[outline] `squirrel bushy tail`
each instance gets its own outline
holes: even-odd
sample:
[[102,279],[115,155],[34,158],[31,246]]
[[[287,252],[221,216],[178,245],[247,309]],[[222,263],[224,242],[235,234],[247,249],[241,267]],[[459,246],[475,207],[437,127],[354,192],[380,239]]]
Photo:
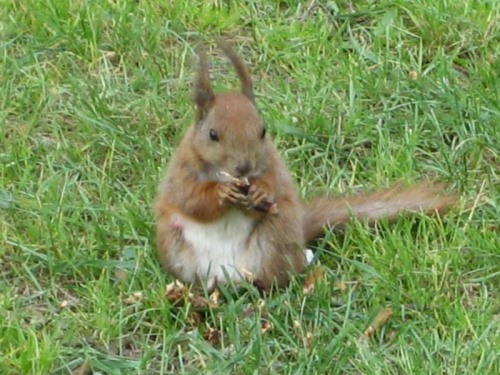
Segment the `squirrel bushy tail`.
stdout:
[[399,214],[406,212],[420,212],[428,214],[436,213],[443,214],[459,199],[456,194],[444,192],[444,184],[437,184],[429,182],[425,182],[414,186],[406,187],[400,184],[387,189],[357,195],[341,197],[316,197],[305,205],[303,228],[306,241],[310,241],[322,235],[324,227],[335,228],[341,228],[353,217],[366,221],[370,224],[374,224],[379,219],[386,218],[390,221],[394,221]]

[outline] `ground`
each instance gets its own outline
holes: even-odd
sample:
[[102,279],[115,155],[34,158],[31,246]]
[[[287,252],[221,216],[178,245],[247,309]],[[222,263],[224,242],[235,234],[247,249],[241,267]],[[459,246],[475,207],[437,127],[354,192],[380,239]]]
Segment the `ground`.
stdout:
[[[456,0],[264,1],[126,1],[0,0],[0,372],[8,374],[85,374],[223,373],[500,374],[500,249],[499,245],[500,149],[500,4],[493,1]],[[295,278],[289,287],[263,300],[255,288],[225,289],[217,306],[188,299],[184,305],[172,306],[165,287],[174,280],[159,267],[155,253],[152,201],[166,164],[194,114],[190,98],[196,60],[194,47],[204,41],[210,53],[215,87],[220,91],[238,87],[234,73],[213,44],[215,35],[223,35],[239,51],[252,70],[258,104],[267,127],[289,165],[302,194],[308,197],[319,191],[357,192],[401,181],[410,183],[429,178],[439,179],[461,195],[461,203],[445,217],[401,217],[393,226],[383,222],[374,229],[355,221],[342,233],[330,233],[312,246],[325,272],[312,292],[303,292],[304,275]],[[387,322],[370,335],[363,334],[377,314],[393,310]]]

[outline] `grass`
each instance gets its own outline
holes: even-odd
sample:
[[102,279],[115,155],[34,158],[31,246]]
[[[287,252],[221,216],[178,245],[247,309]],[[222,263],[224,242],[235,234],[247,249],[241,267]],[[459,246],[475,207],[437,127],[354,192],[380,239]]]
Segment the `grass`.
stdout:
[[[500,374],[500,238],[498,228],[500,185],[500,76],[500,4],[490,1],[294,1],[78,1],[0,1],[0,149],[0,373],[37,374],[227,373]],[[204,323],[193,322],[195,306],[173,307],[165,297],[165,286],[173,280],[161,270],[155,256],[152,202],[167,161],[194,114],[189,98],[195,62],[193,48],[202,40],[213,46],[212,35],[226,35],[252,68],[260,109],[304,196],[323,190],[346,192],[388,185],[395,181],[437,177],[474,204],[441,218],[410,217],[372,229],[356,221],[341,234],[329,233],[314,245],[327,272],[324,280],[307,296],[302,291],[303,276],[295,278],[290,287],[263,301],[252,287],[236,293],[229,288],[218,308],[203,308]],[[238,84],[227,62],[214,50],[212,61],[215,88],[228,89]],[[389,306],[394,311],[388,323],[367,340],[362,333],[378,311]],[[220,332],[218,344],[209,338],[210,327]]]

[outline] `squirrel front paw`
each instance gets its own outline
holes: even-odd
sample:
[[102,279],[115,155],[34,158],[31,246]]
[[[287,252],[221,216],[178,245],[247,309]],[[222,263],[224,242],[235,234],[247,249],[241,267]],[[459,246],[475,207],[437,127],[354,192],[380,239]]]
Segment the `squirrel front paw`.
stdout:
[[254,184],[249,187],[248,193],[248,207],[255,210],[263,212],[268,212],[272,214],[277,214],[277,206],[274,202],[274,198],[273,194]]
[[272,203],[272,198],[269,193],[260,187],[254,184],[249,186],[248,195],[249,204],[254,207],[255,207],[259,206],[262,202],[266,201]]
[[219,183],[217,187],[217,194],[219,201],[219,205],[225,205],[229,204],[244,207],[248,207],[248,197],[242,193],[240,189],[236,183],[231,182],[229,183]]

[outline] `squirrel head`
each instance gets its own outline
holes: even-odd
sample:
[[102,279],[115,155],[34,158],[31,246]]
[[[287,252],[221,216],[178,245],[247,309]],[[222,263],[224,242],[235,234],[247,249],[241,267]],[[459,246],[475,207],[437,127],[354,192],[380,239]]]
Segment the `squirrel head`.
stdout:
[[242,60],[230,46],[224,40],[218,40],[218,44],[234,66],[241,82],[241,92],[221,94],[215,94],[211,87],[206,56],[202,50],[198,49],[200,65],[194,89],[194,101],[197,107],[196,118],[191,134],[192,138],[191,142],[198,156],[213,173],[226,172],[237,178],[248,177],[255,177],[266,171],[269,156],[268,149],[272,146],[272,142],[265,129],[264,124],[256,108],[251,78]]

